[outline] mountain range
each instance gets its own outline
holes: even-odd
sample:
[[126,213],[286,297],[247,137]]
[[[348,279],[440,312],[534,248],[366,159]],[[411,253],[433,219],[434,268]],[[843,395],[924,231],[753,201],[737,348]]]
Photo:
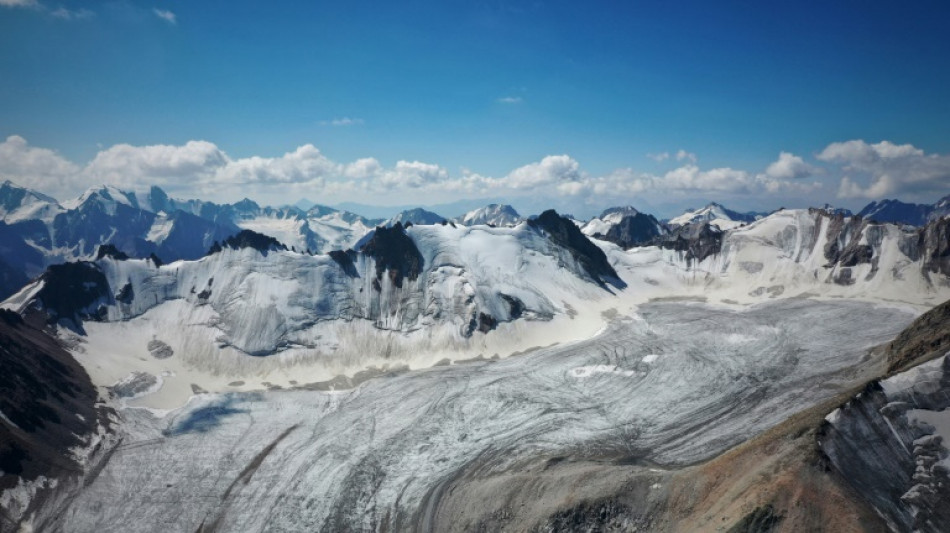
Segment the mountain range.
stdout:
[[246,199],[231,205],[170,198],[157,187],[142,196],[103,186],[64,203],[6,182],[0,190],[2,259],[10,276],[10,295],[0,303],[0,506],[0,531],[185,530],[677,530],[807,528],[816,522],[837,530],[858,522],[870,529],[941,531],[950,526],[943,504],[947,479],[945,412],[950,341],[950,220],[936,202],[922,225],[886,222],[828,207],[741,214],[714,203],[665,223],[628,205],[583,222],[550,210],[523,219],[511,206],[493,204],[451,219],[418,208],[376,221],[324,206],[270,208]]

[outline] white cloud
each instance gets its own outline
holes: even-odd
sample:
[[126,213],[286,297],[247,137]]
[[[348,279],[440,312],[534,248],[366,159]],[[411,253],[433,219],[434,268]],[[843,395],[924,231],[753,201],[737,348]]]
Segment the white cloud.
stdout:
[[817,169],[808,164],[800,157],[784,151],[780,153],[779,158],[768,166],[765,172],[766,176],[773,179],[782,180],[799,179],[808,177],[816,173]]
[[677,150],[676,157],[677,161],[685,161],[687,160],[693,163],[697,163],[697,158],[695,154],[686,151],[683,149]]
[[80,20],[92,18],[94,16],[94,12],[84,8],[76,10],[70,10],[64,7],[59,7],[59,8],[51,12],[51,16],[65,20]]
[[661,152],[659,153],[650,153],[646,154],[647,157],[657,162],[662,162],[670,158],[670,152]]
[[447,170],[437,165],[415,161],[401,161],[397,162],[394,168],[382,173],[377,182],[387,189],[406,187],[416,189],[428,185],[437,184],[450,178]]
[[580,166],[578,162],[567,155],[555,155],[545,157],[539,162],[526,165],[512,171],[500,182],[509,187],[516,189],[532,188],[567,181],[576,181],[581,179]]
[[135,146],[127,144],[119,144],[99,152],[83,171],[84,176],[90,185],[105,183],[128,188],[135,188],[145,181],[159,185],[172,186],[188,181],[208,181],[219,168],[226,166],[229,162],[228,156],[214,144],[206,141],[190,141],[183,146],[163,145]]
[[23,137],[13,134],[0,144],[0,176],[4,179],[8,178],[22,185],[42,190],[59,190],[69,186],[74,177],[79,171],[79,167],[50,149],[31,147]]
[[364,120],[360,118],[340,117],[342,118],[336,118],[329,120],[320,121],[320,125],[325,126],[347,126],[360,125],[364,124]]
[[344,171],[344,175],[350,178],[357,179],[368,179],[372,177],[377,176],[382,172],[382,166],[376,158],[369,157],[359,159],[345,166]]
[[508,104],[518,104],[523,102],[523,98],[516,96],[506,96],[497,99],[497,103]]
[[830,144],[817,156],[819,160],[841,165],[846,174],[841,180],[838,190],[839,197],[875,199],[900,196],[906,199],[930,203],[950,192],[950,156],[945,155],[929,154],[909,144],[898,145],[888,141],[870,144],[861,139]]
[[311,144],[306,144],[280,157],[267,158],[256,156],[234,160],[230,160],[216,169],[211,180],[216,184],[246,186],[250,185],[287,184],[321,186],[325,178],[338,175],[342,172],[342,167],[330,160]]
[[176,14],[169,10],[165,10],[154,8],[153,13],[159,18],[171,24],[177,24],[177,19]]
[[7,7],[39,7],[39,3],[35,0],[0,0],[0,6]]

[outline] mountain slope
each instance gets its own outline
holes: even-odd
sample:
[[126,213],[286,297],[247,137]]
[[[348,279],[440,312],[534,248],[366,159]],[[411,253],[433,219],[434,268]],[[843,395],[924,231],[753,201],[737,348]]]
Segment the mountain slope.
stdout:
[[885,199],[884,200],[872,202],[863,208],[857,215],[880,222],[890,222],[907,224],[915,226],[921,226],[926,223],[934,209],[932,205],[905,203],[898,200]]
[[667,233],[666,227],[651,215],[639,212],[635,208],[628,206],[607,209],[599,216],[585,223],[581,229],[584,234],[593,237],[615,243],[625,249],[649,243],[658,237]]

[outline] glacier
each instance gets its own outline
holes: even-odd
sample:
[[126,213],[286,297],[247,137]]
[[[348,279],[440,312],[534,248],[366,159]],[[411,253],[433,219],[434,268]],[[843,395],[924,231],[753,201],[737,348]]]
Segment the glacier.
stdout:
[[[665,471],[710,458],[799,410],[836,394],[851,380],[868,347],[893,337],[914,315],[905,311],[859,303],[789,300],[726,313],[703,304],[662,302],[642,306],[637,314],[616,316],[602,335],[497,361],[474,361],[374,378],[348,391],[295,390],[195,395],[184,408],[166,413],[131,406],[120,411],[122,422],[108,461],[81,481],[82,490],[64,491],[32,518],[34,527],[50,531],[148,531],[239,530],[243,531],[346,530],[404,530],[424,525],[439,530],[426,511],[437,505],[437,487],[471,467],[503,472],[527,460],[568,456],[601,457]],[[612,371],[577,372],[591,366]]]

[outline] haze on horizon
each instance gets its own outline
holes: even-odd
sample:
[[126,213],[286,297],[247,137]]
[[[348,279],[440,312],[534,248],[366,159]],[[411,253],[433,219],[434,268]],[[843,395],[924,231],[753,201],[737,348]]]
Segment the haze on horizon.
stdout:
[[0,176],[63,200],[102,183],[139,191],[158,184],[175,197],[231,202],[247,197],[268,205],[292,204],[304,198],[321,204],[416,205],[505,202],[528,214],[550,206],[586,217],[610,205],[629,204],[665,217],[713,200],[737,209],[765,210],[830,203],[854,209],[880,197],[930,203],[950,191],[950,41],[943,37],[950,6],[932,1],[903,6],[880,2],[802,3],[783,7],[689,2],[674,6],[582,5],[566,2],[409,2],[402,5],[220,2],[54,2],[50,0],[0,0]]

